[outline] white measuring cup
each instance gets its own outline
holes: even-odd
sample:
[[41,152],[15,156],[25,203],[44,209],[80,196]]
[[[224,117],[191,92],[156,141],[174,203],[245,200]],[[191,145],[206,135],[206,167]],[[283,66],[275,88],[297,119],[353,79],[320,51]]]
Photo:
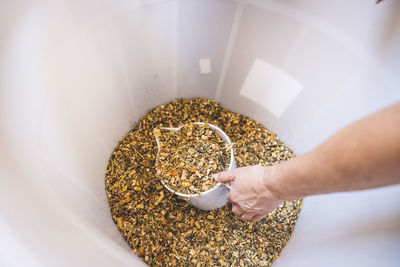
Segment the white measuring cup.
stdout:
[[[223,206],[227,203],[227,195],[230,189],[230,185],[222,183],[219,183],[210,189],[199,194],[186,194],[180,193],[175,191],[169,187],[161,180],[161,182],[165,188],[174,194],[187,201],[192,205],[202,210],[213,210],[219,208]],[[232,170],[236,168],[236,163],[234,157],[234,153],[233,149],[232,144],[228,136],[218,127],[214,125],[209,123],[197,122],[186,124],[176,128],[163,127],[155,128],[154,131],[157,129],[164,130],[175,131],[179,131],[183,127],[187,125],[192,124],[202,125],[207,124],[214,131],[229,145],[230,151],[230,160],[228,170]],[[158,148],[157,157],[161,147],[160,142],[156,135],[155,136]]]

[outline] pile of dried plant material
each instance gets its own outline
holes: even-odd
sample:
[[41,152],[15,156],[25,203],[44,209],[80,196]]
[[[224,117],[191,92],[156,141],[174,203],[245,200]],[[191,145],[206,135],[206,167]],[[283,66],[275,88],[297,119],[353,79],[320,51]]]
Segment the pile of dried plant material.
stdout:
[[123,237],[138,256],[151,266],[271,266],[289,240],[294,229],[303,201],[285,202],[260,222],[254,223],[237,219],[232,212],[230,204],[213,211],[201,211],[178,198],[163,187],[156,175],[155,161],[158,148],[154,136],[154,127],[175,127],[194,122],[204,122],[213,124],[221,128],[230,138],[234,145],[235,159],[238,167],[259,164],[269,166],[288,159],[294,156],[292,150],[279,140],[277,136],[259,123],[243,115],[229,111],[216,102],[206,99],[197,98],[193,99],[179,99],[157,107],[147,113],[123,138],[115,148],[109,160],[106,172],[105,184],[112,217]]
[[155,135],[161,145],[156,160],[157,176],[170,188],[176,192],[187,194],[199,194],[214,187],[216,182],[211,175],[228,169],[230,158],[230,146],[207,124],[187,124],[177,131],[165,129],[155,129]]

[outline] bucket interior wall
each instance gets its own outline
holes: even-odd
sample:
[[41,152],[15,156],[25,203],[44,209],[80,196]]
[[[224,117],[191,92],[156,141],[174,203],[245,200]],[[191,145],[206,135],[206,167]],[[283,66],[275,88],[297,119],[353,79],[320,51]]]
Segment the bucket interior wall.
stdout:
[[[20,0],[1,3],[0,16],[0,175],[0,266],[135,266],[141,263],[125,243],[111,219],[104,187],[104,173],[107,161],[114,147],[127,131],[151,108],[176,98],[206,97],[221,102],[225,107],[256,119],[273,131],[298,154],[308,151],[345,125],[363,116],[400,100],[399,84],[400,54],[400,1],[386,0],[377,6],[372,0],[305,1],[251,0],[177,0],[29,1]],[[307,198],[291,240],[276,262],[276,266],[400,266],[400,186],[392,186],[363,192],[341,193]]]

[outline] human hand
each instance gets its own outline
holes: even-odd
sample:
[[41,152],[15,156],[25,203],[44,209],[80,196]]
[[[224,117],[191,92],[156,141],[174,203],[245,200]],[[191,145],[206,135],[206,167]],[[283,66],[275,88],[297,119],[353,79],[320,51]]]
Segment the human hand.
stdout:
[[215,176],[216,181],[225,183],[228,182],[232,182],[230,191],[228,195],[228,199],[232,204],[232,210],[236,216],[243,220],[259,221],[268,215],[268,213],[274,210],[277,206],[283,202],[283,200],[278,198],[273,192],[272,186],[270,186],[274,176],[275,167],[264,167],[260,165],[250,166],[238,168],[234,170],[222,172],[216,175]]

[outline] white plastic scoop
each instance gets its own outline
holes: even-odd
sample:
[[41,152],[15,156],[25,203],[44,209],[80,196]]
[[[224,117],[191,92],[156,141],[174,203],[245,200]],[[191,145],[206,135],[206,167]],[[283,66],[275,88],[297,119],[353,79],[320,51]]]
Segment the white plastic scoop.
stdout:
[[[186,194],[180,193],[175,191],[169,187],[161,180],[161,182],[166,189],[183,199],[187,201],[192,205],[202,210],[213,210],[219,208],[223,206],[227,203],[227,195],[229,191],[230,186],[223,183],[218,183],[212,188],[199,194]],[[234,154],[231,141],[227,135],[218,127],[210,123],[196,122],[191,123],[192,124],[202,125],[206,124],[222,138],[229,146],[231,152],[230,155],[230,162],[227,170],[232,170],[236,168],[236,163],[234,158]],[[160,129],[172,131],[179,131],[180,129],[189,124],[186,124],[176,128],[160,127],[153,130]],[[158,152],[160,151],[160,142],[156,135],[156,140],[158,148]]]

